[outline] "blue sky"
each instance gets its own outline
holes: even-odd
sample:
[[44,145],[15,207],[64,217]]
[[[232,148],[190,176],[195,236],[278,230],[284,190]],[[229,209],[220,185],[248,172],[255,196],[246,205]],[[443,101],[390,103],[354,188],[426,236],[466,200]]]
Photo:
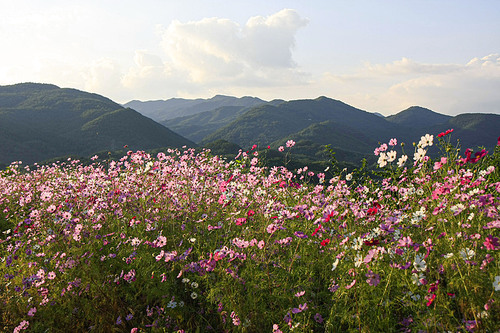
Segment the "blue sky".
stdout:
[[358,108],[387,115],[395,113],[413,105],[420,105],[441,113],[454,114],[469,112],[500,113],[500,1],[432,1],[428,0],[410,1],[340,1],[184,0],[180,1],[158,0],[127,1],[119,0],[55,1],[0,1],[0,38],[2,45],[0,56],[0,85],[22,82],[43,82],[99,93],[121,103],[133,100],[167,99],[172,97],[205,98],[218,94],[238,96],[250,95],[269,100],[276,98],[286,99],[315,98],[322,95],[341,100]]

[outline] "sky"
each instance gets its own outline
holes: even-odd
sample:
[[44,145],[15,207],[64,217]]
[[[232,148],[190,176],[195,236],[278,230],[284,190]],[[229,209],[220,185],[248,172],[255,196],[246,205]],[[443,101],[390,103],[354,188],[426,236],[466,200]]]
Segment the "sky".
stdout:
[[440,0],[311,0],[307,1],[259,0],[89,0],[83,1],[61,0],[0,0],[0,85],[28,82],[50,83],[100,94],[120,103],[136,100],[156,100],[174,98],[209,98],[219,94],[239,97],[254,96],[267,100],[278,99],[306,99],[327,96],[367,111],[390,115],[416,105],[449,115],[474,112],[500,114],[500,1]]

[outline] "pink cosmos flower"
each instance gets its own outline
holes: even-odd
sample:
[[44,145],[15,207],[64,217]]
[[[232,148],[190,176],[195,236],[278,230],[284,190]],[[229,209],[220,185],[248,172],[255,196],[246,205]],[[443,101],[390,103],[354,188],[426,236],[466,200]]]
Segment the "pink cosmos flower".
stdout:
[[449,129],[445,132],[442,132],[438,134],[438,137],[443,137],[453,132],[453,129]]
[[45,191],[41,193],[41,197],[40,195],[42,201],[47,201],[51,199],[52,195],[52,193],[47,191]]
[[436,170],[440,169],[445,163],[446,165],[447,159],[446,157],[442,157],[440,161],[436,162],[435,163],[433,169]]
[[67,212],[63,212],[62,214],[62,218],[68,220],[70,220],[72,216],[71,213]]
[[271,223],[271,225],[270,223],[266,229],[267,232],[271,234],[275,232],[277,230],[278,230],[277,226],[275,224]]
[[31,308],[28,312],[28,316],[33,317],[37,310],[36,307]]
[[240,226],[246,223],[246,218],[242,217],[240,218],[238,218],[235,223],[237,224],[235,225],[240,225]]
[[436,294],[432,294],[431,296],[427,298],[428,302],[427,301],[426,305],[428,308],[434,301],[436,297]]
[[295,141],[292,140],[288,140],[286,143],[286,147],[290,148],[294,146],[296,144]]
[[276,333],[281,333],[283,332],[279,329],[279,325],[277,324],[273,324],[273,331],[271,332]]
[[26,330],[29,325],[29,322],[25,320],[23,320],[16,328],[15,327],[13,332],[16,333],[20,332],[20,330]]
[[311,236],[311,237],[316,235],[321,229],[322,228],[321,223],[314,231]]
[[369,278],[365,281],[371,286],[377,286],[380,282],[380,277],[379,275],[374,273],[373,271],[369,270],[370,271],[366,274],[365,275]]
[[350,289],[355,285],[356,281],[356,279],[354,279],[350,284],[345,287],[346,289]]
[[399,240],[397,245],[403,247],[408,246],[412,246],[413,244],[413,242],[410,236],[404,237],[403,237]]
[[308,309],[307,303],[303,303],[305,304],[299,304],[299,307],[297,308],[293,308],[291,312],[294,314],[296,314],[304,311]]
[[277,149],[281,152],[285,151],[284,150],[284,147],[282,146],[281,146]]
[[494,237],[491,235],[489,235],[485,240],[483,244],[489,250],[494,250],[498,247],[500,247],[499,240],[499,238],[498,237]]
[[392,138],[391,140],[390,138],[389,145],[390,146],[396,146],[397,144],[397,140],[396,138]]
[[233,324],[233,325],[238,326],[242,323],[241,322],[237,314],[233,311],[232,312],[230,316],[232,318]]

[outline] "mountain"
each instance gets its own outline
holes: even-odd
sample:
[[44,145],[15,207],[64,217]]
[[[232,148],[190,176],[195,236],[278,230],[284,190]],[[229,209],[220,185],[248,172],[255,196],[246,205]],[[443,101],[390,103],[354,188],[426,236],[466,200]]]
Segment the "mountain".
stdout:
[[[363,133],[355,129],[345,127],[332,120],[328,120],[323,122],[315,123],[299,131],[272,143],[271,146],[279,146],[288,140],[293,140],[297,142],[306,141],[313,142],[322,146],[330,145],[337,150],[340,149],[347,149],[352,152],[363,153],[372,152],[378,141],[371,137],[367,136]],[[348,141],[348,145],[341,145]]]
[[267,102],[255,97],[244,97],[238,98],[230,96],[217,95],[209,99],[187,99],[175,98],[167,100],[145,101],[139,101],[135,100],[124,104],[124,107],[129,107],[158,122],[163,122],[170,119],[192,115],[203,112],[208,111],[227,106],[236,107],[250,107]]
[[73,89],[63,88],[47,84],[23,83],[9,86],[0,86],[0,156],[0,162],[5,164],[19,160],[28,163],[37,162],[54,157],[75,154],[82,156],[89,155],[99,151],[121,149],[125,144],[131,150],[165,147],[180,147],[184,145],[194,146],[193,142],[184,138],[152,120],[129,108],[125,108],[105,97]]
[[203,143],[221,139],[233,142],[243,147],[247,147],[253,144],[267,145],[271,144],[275,146],[283,143],[284,137],[305,136],[317,142],[336,144],[348,150],[353,143],[349,138],[357,136],[367,141],[364,147],[374,142],[385,140],[401,132],[398,125],[390,123],[377,115],[355,108],[340,101],[322,97],[312,100],[299,100],[284,102],[278,105],[267,104],[252,108],[227,125],[221,128],[204,139]]
[[[163,125],[171,129],[177,133],[195,142],[200,142],[207,136],[236,119],[239,116],[255,106],[236,106],[224,106],[211,110],[202,112],[187,116],[179,117],[159,122]],[[275,105],[281,104],[284,100],[274,100],[270,102],[265,102],[256,105],[266,104]]]
[[[254,144],[276,148],[291,139],[297,141],[297,147],[302,147],[301,154],[314,158],[314,152],[307,152],[307,145],[313,150],[328,144],[336,151],[342,152],[340,157],[349,162],[358,162],[360,156],[372,156],[374,148],[381,142],[388,142],[390,138],[397,138],[399,142],[406,142],[406,152],[411,154],[413,150],[412,143],[419,141],[421,136],[427,133],[434,134],[436,143],[438,133],[454,128],[453,138],[459,138],[462,149],[483,146],[492,151],[496,143],[496,139],[500,133],[500,115],[488,114],[465,114],[453,117],[445,115],[420,107],[412,107],[392,116],[384,117],[355,108],[342,102],[325,97],[320,97],[313,100],[298,100],[280,103],[276,105],[264,104],[249,109],[239,115],[230,122],[204,138],[200,144],[206,144],[212,141],[223,140],[234,143],[246,149]],[[428,150],[431,156],[439,152],[436,145]]]
[[500,135],[500,115],[494,114],[479,114],[475,113],[473,114],[461,114],[449,119],[447,123],[447,128],[453,128],[454,130],[455,137],[460,138],[462,148],[475,148],[483,146],[492,152],[497,142],[497,139]]
[[413,106],[396,114],[386,117],[385,119],[392,123],[394,123],[402,126],[424,128],[431,126],[443,124],[447,123],[452,117],[447,115],[440,114],[428,109],[421,107]]
[[[163,101],[139,102],[135,101],[125,104],[150,107],[155,104],[158,111],[165,115],[183,114],[184,116],[163,120],[162,125],[132,109],[123,107],[105,97],[73,89],[63,89],[53,85],[26,83],[0,87],[0,166],[20,159],[27,164],[67,155],[88,156],[97,152],[118,150],[126,145],[133,150],[148,150],[166,147],[195,146],[194,141],[212,149],[216,153],[235,156],[240,148],[248,150],[255,143],[268,159],[282,164],[284,155],[275,150],[289,140],[297,141],[293,151],[294,156],[306,164],[327,161],[328,155],[323,148],[328,144],[336,153],[337,160],[355,164],[366,156],[373,163],[373,151],[379,144],[393,138],[406,143],[405,152],[411,154],[413,150],[412,143],[419,141],[421,136],[427,133],[436,135],[453,127],[452,144],[459,138],[462,150],[483,146],[488,150],[492,151],[500,134],[500,115],[490,114],[464,114],[453,117],[441,114],[425,108],[414,106],[388,117],[358,109],[340,101],[325,97],[290,101],[276,100],[268,102],[252,97],[239,98],[219,95],[207,100],[201,99],[192,100],[174,99]],[[437,153],[438,149],[435,144],[429,151],[430,155]],[[170,110],[164,111],[165,103],[170,105]]]
[[483,146],[492,151],[496,143],[496,139],[500,133],[500,115],[492,114],[473,113],[454,116],[443,115],[422,107],[413,106],[394,115],[389,116],[385,118],[390,122],[401,125],[400,126],[417,130],[421,133],[428,133],[436,135],[447,129],[454,129],[453,137],[460,139],[460,144],[464,151],[467,148],[477,149],[479,147]]

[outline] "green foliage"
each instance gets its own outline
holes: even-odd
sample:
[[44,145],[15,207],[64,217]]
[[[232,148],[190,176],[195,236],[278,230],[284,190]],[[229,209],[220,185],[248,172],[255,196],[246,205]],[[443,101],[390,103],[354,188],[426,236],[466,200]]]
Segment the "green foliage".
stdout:
[[[374,178],[366,161],[357,169],[336,168],[337,162],[330,165],[331,179],[302,168],[294,173],[290,167],[263,167],[266,158],[279,158],[290,166],[294,164],[296,144],[289,142],[282,152],[257,147],[229,162],[204,152],[168,150],[154,158],[144,152],[128,153],[118,161],[107,160],[86,165],[71,161],[24,170],[16,163],[0,173],[0,278],[0,315],[1,329],[8,332],[27,324],[32,331],[130,331],[135,328],[138,332],[215,331],[259,332],[264,331],[336,332],[341,331],[495,331],[500,321],[500,277],[498,231],[500,145],[492,154],[472,159],[465,158],[446,137],[438,139],[444,155],[434,160],[422,160],[413,166],[395,167],[395,160],[384,167],[383,179]],[[329,149],[333,162],[336,154]]]
[[[146,102],[136,101],[131,101],[123,106],[136,110],[148,117],[169,127],[176,127],[176,123],[183,127],[180,123],[184,123],[190,126],[201,120],[206,122],[206,124],[225,120],[219,119],[220,113],[227,115],[228,110],[230,114],[235,111],[265,103],[267,103],[259,98],[251,97],[246,97],[238,98],[229,96],[217,95],[209,99],[190,99],[174,98],[167,100],[145,101]],[[175,122],[169,122],[175,118]],[[205,114],[198,116],[199,113]],[[190,119],[187,123],[184,121]],[[177,131],[179,133],[184,130]]]
[[[311,100],[301,100],[256,106],[235,117],[234,115],[225,119],[232,120],[215,131],[211,125],[204,126],[204,122],[196,121],[197,131],[214,131],[201,141],[208,142],[220,139],[235,143],[243,147],[250,147],[254,144],[265,146],[269,145],[275,149],[283,142],[292,139],[299,143],[308,141],[309,147],[304,147],[300,154],[305,154],[313,161],[320,161],[325,159],[314,155],[325,145],[330,145],[336,151],[338,160],[358,165],[360,160],[367,158],[369,165],[373,163],[373,148],[378,141],[386,141],[393,137],[397,137],[402,141],[409,143],[417,141],[423,131],[439,133],[449,128],[455,128],[454,134],[460,137],[463,145],[469,147],[484,146],[492,150],[496,142],[490,138],[497,137],[500,124],[500,115],[469,114],[452,117],[436,113],[430,110],[418,107],[412,107],[395,115],[384,118],[355,108],[341,102],[324,97]],[[438,151],[430,149],[429,155],[434,157],[438,155]],[[178,130],[182,131],[182,126],[193,125],[186,122],[186,125],[179,125]],[[207,111],[206,116],[215,114]],[[175,118],[171,123],[177,123]]]
[[13,161],[21,160],[26,163],[38,162],[54,157],[74,154],[85,156],[104,150],[117,150],[126,145],[135,150],[164,147],[180,147],[184,145],[195,146],[192,142],[174,133],[168,129],[130,109],[126,109],[104,97],[72,89],[61,89],[53,85],[33,84],[20,84],[0,87],[0,150],[0,163],[8,164]]
[[213,154],[215,155],[219,155],[226,156],[230,158],[236,156],[241,148],[241,147],[233,143],[223,140],[216,140],[218,141],[210,142],[204,145],[204,147],[210,149]]

